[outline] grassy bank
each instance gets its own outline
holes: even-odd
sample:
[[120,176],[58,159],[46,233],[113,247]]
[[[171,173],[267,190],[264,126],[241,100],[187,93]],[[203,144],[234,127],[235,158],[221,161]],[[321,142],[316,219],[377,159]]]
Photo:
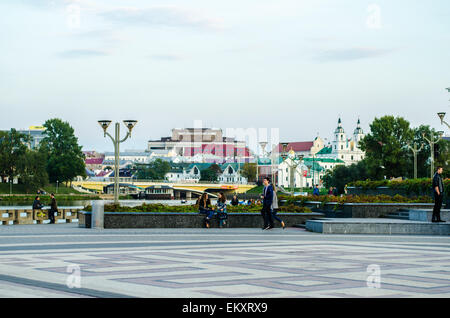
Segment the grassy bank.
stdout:
[[[12,184],[12,186],[8,183],[0,183],[0,194],[5,194],[9,195],[12,189],[12,194],[17,194],[32,195],[38,191],[32,191],[26,188],[24,184]],[[70,187],[68,187],[63,184],[59,184],[58,187],[54,184],[49,184],[49,185],[42,187],[43,190],[48,193],[54,193],[60,195],[78,194],[82,195],[83,193],[76,190]]]
[[[55,194],[55,198],[59,201],[78,201],[89,200],[100,199],[99,195],[79,194]],[[2,194],[0,197],[0,201],[7,202],[31,202],[36,198],[36,194],[31,195],[21,194],[6,195]],[[50,201],[50,195],[39,195],[41,201]]]

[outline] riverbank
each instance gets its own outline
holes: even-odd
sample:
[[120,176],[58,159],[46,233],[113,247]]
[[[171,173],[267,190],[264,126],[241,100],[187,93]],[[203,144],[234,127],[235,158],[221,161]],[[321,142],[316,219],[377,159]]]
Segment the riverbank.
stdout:
[[[56,201],[74,201],[95,200],[100,199],[100,195],[82,194],[55,194]],[[32,202],[38,194],[15,194],[11,195],[7,194],[0,194],[0,202]],[[50,194],[39,194],[41,201],[50,201]]]

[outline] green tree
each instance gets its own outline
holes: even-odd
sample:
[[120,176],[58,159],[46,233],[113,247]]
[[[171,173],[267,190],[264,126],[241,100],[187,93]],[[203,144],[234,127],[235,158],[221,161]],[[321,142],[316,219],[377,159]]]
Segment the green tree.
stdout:
[[148,164],[136,164],[134,168],[136,172],[137,179],[158,180],[164,180],[165,176],[170,170],[170,164],[163,160],[159,158]]
[[369,179],[370,177],[366,161],[363,160],[349,166],[339,165],[332,170],[327,171],[323,178],[323,181],[326,188],[332,187],[336,187],[339,193],[344,193],[344,186],[350,182]]
[[48,184],[48,175],[46,171],[46,165],[45,156],[40,152],[32,150],[28,150],[23,157],[19,164],[20,169],[21,173],[20,180],[25,186],[27,193],[31,191],[34,192]]
[[246,179],[250,182],[256,182],[256,177],[257,167],[256,163],[245,163],[242,168],[241,171],[243,177],[248,178]]
[[222,172],[221,168],[217,164],[213,164],[207,168],[200,171],[200,181],[204,181],[213,182],[217,181],[219,174],[223,173]]
[[366,152],[365,161],[366,161],[369,175],[377,179],[383,179],[385,175],[387,178],[394,177],[405,176],[410,175],[410,156],[407,144],[413,140],[413,132],[408,121],[401,117],[387,116],[374,119],[370,126],[370,133],[363,138],[360,143],[361,149]]
[[20,175],[22,166],[18,164],[23,160],[27,150],[27,144],[29,141],[29,137],[16,131],[15,129],[12,129],[8,132],[0,132],[0,176],[4,181],[7,176],[11,180]]
[[74,133],[74,129],[66,122],[64,122],[60,119],[55,118],[46,121],[43,125],[46,129],[45,133],[46,135],[40,143],[40,151],[46,159],[46,168],[50,182],[71,182],[76,176],[86,176],[85,165],[85,157],[82,151],[82,147],[78,144],[78,140]]

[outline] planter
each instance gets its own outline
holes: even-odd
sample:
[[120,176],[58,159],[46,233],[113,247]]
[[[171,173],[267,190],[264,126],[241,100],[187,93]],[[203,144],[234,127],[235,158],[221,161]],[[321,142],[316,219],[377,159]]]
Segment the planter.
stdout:
[[[203,214],[195,213],[147,212],[142,213],[138,212],[104,212],[104,228],[201,228],[205,227],[204,221],[205,217]],[[261,228],[263,225],[263,220],[261,214],[257,213],[228,213],[228,218],[226,227],[231,228]],[[323,213],[278,213],[277,215],[285,222],[287,226],[293,226],[301,224],[305,224],[306,220],[323,217]],[[91,212],[80,211],[79,216],[79,227],[91,228]],[[215,216],[211,221],[211,228],[218,227],[218,220]],[[276,221],[275,223],[276,228],[280,226]]]

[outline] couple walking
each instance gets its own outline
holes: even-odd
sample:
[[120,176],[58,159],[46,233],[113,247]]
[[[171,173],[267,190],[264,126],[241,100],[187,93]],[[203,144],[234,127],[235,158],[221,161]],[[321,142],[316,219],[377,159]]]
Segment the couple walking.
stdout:
[[263,207],[261,211],[262,216],[264,220],[264,225],[262,229],[265,230],[269,230],[273,228],[274,224],[273,219],[274,219],[281,223],[282,228],[285,229],[285,223],[276,215],[276,211],[278,208],[278,201],[275,187],[270,183],[270,179],[266,176],[263,180],[264,187],[262,196],[263,202]]

